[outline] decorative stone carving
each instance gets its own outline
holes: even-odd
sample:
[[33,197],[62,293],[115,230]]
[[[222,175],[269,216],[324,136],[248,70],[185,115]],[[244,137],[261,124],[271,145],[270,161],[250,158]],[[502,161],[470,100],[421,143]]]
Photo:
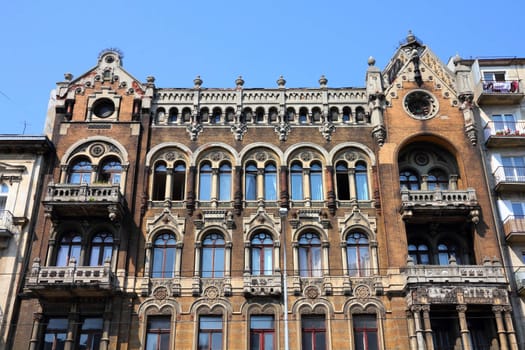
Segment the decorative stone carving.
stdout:
[[190,140],[192,141],[196,141],[198,137],[198,136],[203,130],[203,128],[201,124],[193,123],[192,124],[187,126],[187,131],[190,135]]
[[282,141],[286,141],[289,134],[291,130],[291,128],[289,124],[287,122],[281,121],[279,124],[274,127],[274,131],[279,135],[279,140]]
[[359,299],[366,299],[370,297],[372,293],[371,292],[370,287],[366,285],[359,285],[355,287],[354,292],[354,296],[358,298]]
[[314,286],[309,286],[305,288],[304,293],[305,296],[310,299],[315,299],[319,297],[320,293],[318,288]]
[[247,131],[248,128],[247,127],[245,123],[237,123],[233,125],[232,124],[231,131],[235,136],[235,140],[240,141],[242,141],[244,135]]
[[167,298],[168,296],[168,291],[166,287],[160,287],[156,289],[155,289],[153,293],[153,297],[157,300],[163,300]]

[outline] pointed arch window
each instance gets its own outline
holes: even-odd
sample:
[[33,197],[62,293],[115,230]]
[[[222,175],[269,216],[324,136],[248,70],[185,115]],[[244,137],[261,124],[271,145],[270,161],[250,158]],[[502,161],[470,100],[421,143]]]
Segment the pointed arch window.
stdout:
[[291,184],[291,200],[303,200],[303,181],[302,176],[303,170],[302,165],[298,162],[293,162],[290,170]]
[[225,264],[225,242],[223,236],[217,233],[207,234],[202,243],[201,277],[206,278],[221,278],[224,276]]
[[174,234],[166,232],[158,235],[155,239],[153,246],[153,260],[151,278],[166,278],[173,277],[175,268],[176,242],[176,238]]
[[265,200],[277,200],[277,170],[276,166],[272,163],[265,165],[264,174],[264,196]]
[[57,254],[56,261],[56,266],[67,266],[72,258],[76,259],[77,264],[79,263],[81,248],[82,240],[80,234],[75,233],[71,233],[63,236],[60,241]]
[[186,172],[186,168],[185,163],[181,162],[177,162],[174,166],[173,170],[172,181],[172,200],[183,200],[185,196],[185,188]]
[[206,162],[201,165],[199,175],[199,200],[211,200],[211,191],[212,169],[209,163]]
[[262,232],[253,236],[251,240],[251,275],[269,275],[273,274],[273,260],[274,246],[272,237],[267,233]]
[[306,233],[301,235],[298,241],[299,247],[298,251],[299,253],[299,273],[301,277],[318,277],[322,276],[321,259],[321,241],[318,234],[312,233]]
[[93,169],[91,162],[85,158],[81,158],[72,163],[71,168],[70,166],[69,181],[67,181],[71,184],[87,184],[91,183],[91,177]]
[[248,200],[256,200],[257,198],[257,168],[255,164],[256,163],[248,163],[246,167],[245,174],[245,199]]
[[153,185],[153,200],[165,200],[166,189],[167,167],[165,162],[158,162],[155,166],[154,172]]
[[458,253],[458,249],[456,245],[451,242],[443,241],[438,244],[437,249],[437,261],[439,265],[449,265],[450,258],[453,257],[456,259],[456,264],[461,264],[461,257]]
[[226,201],[230,200],[231,196],[232,169],[229,163],[223,163],[219,168],[219,200]]
[[368,276],[370,271],[370,253],[369,242],[368,238],[365,234],[358,232],[353,232],[348,235],[346,240],[347,258],[348,272],[349,276]]
[[360,200],[369,200],[368,179],[367,168],[366,163],[362,162],[357,162],[355,168],[355,179],[357,199]]
[[118,159],[110,159],[103,161],[98,181],[106,183],[111,184],[119,184],[121,181],[122,167],[121,163]]
[[96,234],[92,239],[91,242],[90,262],[90,266],[103,266],[106,260],[111,261],[113,248],[113,238],[111,234],[106,232]]
[[310,169],[310,184],[311,200],[318,201],[323,200],[323,191],[322,170],[322,165],[316,162],[311,164]]

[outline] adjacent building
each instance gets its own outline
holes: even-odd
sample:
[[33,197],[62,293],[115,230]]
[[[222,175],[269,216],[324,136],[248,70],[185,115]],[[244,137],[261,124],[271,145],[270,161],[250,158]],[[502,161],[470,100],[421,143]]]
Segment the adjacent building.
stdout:
[[57,162],[46,178],[13,347],[17,349],[233,349],[519,349],[512,317],[512,305],[480,150],[479,121],[475,116],[474,93],[456,93],[461,74],[446,67],[427,46],[410,34],[383,71],[376,67],[374,58],[369,58],[364,88],[333,88],[323,75],[315,88],[289,88],[281,76],[275,88],[246,88],[240,76],[232,88],[207,88],[199,76],[191,88],[158,88],[152,76],[142,83],[122,68],[121,54],[113,49],[102,52],[95,67],[74,79],[70,73],[57,86],[53,109],[47,121],[50,137],[55,145]]

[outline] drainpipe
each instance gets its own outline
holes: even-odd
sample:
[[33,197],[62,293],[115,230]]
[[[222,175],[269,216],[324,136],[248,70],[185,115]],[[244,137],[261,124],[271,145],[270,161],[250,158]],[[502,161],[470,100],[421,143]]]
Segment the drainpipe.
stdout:
[[283,266],[282,270],[283,282],[283,292],[284,314],[283,318],[284,322],[284,349],[289,350],[289,342],[288,337],[289,333],[288,326],[288,300],[287,277],[287,257],[286,234],[285,225],[288,212],[287,208],[282,207],[278,209],[281,220],[281,239],[283,250]]

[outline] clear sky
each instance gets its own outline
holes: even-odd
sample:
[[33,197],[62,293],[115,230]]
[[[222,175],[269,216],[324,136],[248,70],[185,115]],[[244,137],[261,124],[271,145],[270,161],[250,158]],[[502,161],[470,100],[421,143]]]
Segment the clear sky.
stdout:
[[525,0],[474,1],[460,0],[425,1],[381,0],[356,1],[352,0],[275,0],[257,1],[243,0],[201,1],[69,0],[5,0],[0,8],[1,53],[0,58],[0,134],[42,134],[50,92],[68,71],[77,77],[96,65],[98,53],[107,48],[117,48],[124,53],[124,68],[143,83],[149,75],[155,76],[157,87],[192,87],[195,76],[200,75],[204,82],[202,87],[234,87],[236,77],[242,74],[246,87],[274,87],[280,74],[287,80],[287,87],[317,87],[319,76],[326,75],[329,87],[363,87],[368,57],[374,56],[380,69],[384,68],[410,29],[445,62],[456,53],[465,58],[495,56],[525,57],[525,26],[522,18],[525,12]]

